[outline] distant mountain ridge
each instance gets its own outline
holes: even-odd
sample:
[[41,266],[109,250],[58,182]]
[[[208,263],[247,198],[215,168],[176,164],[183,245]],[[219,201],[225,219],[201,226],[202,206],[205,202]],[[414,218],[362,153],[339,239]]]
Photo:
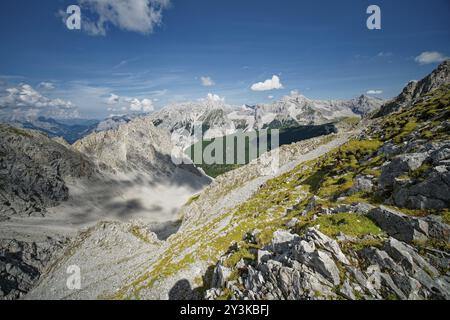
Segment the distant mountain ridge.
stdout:
[[194,143],[195,139],[189,138],[193,133],[193,126],[195,122],[201,122],[203,126],[202,130],[207,139],[215,138],[232,134],[238,130],[249,131],[266,128],[291,127],[299,125],[321,125],[343,117],[360,116],[378,109],[384,101],[374,97],[364,95],[350,100],[313,100],[297,94],[292,94],[270,104],[261,104],[254,106],[245,105],[240,107],[228,105],[220,100],[205,99],[200,101],[171,104],[149,115],[113,115],[103,120],[89,119],[55,119],[46,117],[8,118],[3,118],[2,122],[20,128],[38,130],[45,133],[51,138],[60,137],[72,144],[91,133],[117,129],[120,125],[125,124],[136,118],[143,117],[149,117],[153,122],[155,126],[166,129],[180,139],[188,140],[182,143],[186,147]]
[[62,137],[70,144],[85,136],[94,130],[98,124],[98,120],[81,119],[59,120],[51,118],[46,118],[42,116],[34,119],[27,119],[23,121],[6,122],[18,128],[37,130],[46,133],[50,137]]
[[385,102],[381,99],[365,95],[349,100],[313,100],[298,94],[292,94],[272,103],[253,106],[246,105],[239,107],[227,105],[222,101],[204,101],[175,104],[170,105],[150,115],[155,126],[169,130],[173,135],[174,139],[180,141],[185,148],[198,141],[192,136],[194,132],[194,123],[201,123],[205,139],[211,139],[236,133],[236,130],[251,131],[269,128],[294,127],[304,125],[323,125],[347,117],[358,117],[377,110]]

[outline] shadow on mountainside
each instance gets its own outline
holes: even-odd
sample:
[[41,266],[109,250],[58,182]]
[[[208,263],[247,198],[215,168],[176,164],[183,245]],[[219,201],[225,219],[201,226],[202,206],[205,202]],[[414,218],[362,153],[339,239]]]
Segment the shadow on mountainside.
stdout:
[[169,300],[203,300],[205,293],[210,287],[215,266],[209,266],[207,270],[203,276],[202,275],[203,285],[195,288],[192,288],[189,281],[185,279],[180,280],[176,282],[169,292],[168,296]]

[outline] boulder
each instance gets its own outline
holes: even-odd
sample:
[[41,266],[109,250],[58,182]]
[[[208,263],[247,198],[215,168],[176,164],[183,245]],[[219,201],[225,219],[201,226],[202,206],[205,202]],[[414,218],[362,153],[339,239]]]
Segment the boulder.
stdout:
[[381,170],[382,170],[381,174],[378,180],[379,186],[383,189],[388,189],[393,187],[396,181],[396,179],[402,175],[407,174],[419,168],[424,162],[428,157],[428,153],[424,152],[420,153],[416,153],[404,154],[397,156],[390,162],[382,166]]
[[389,235],[399,240],[404,241],[409,243],[415,240],[427,240],[427,223],[418,219],[406,215],[393,209],[381,205],[379,208],[372,209],[367,215],[373,220]]
[[231,273],[231,269],[227,268],[219,263],[220,264],[217,264],[214,270],[211,285],[214,288],[220,288],[224,286],[226,281],[230,275]]
[[397,188],[393,191],[393,200],[396,205],[401,207],[405,207],[413,209],[442,209],[450,206],[450,171],[448,170],[450,166],[439,166],[434,168],[424,177],[418,182]]
[[284,230],[278,230],[274,232],[273,237],[271,243],[268,247],[274,251],[274,252],[281,253],[286,251],[293,247],[293,243],[294,241],[299,239],[299,236]]
[[365,176],[357,176],[353,181],[353,185],[347,193],[349,195],[351,195],[360,192],[368,192],[372,191],[373,187],[373,184],[371,179]]

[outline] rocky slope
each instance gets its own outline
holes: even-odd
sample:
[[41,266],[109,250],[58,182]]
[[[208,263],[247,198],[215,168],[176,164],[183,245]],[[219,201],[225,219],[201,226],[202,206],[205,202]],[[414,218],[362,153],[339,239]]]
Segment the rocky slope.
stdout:
[[81,228],[92,226],[103,220],[124,222],[139,218],[147,223],[147,227],[157,232],[164,238],[177,229],[177,210],[192,195],[209,183],[210,179],[191,165],[174,165],[170,157],[171,145],[169,133],[156,128],[146,119],[136,119],[113,130],[91,134],[71,147],[63,140],[52,139],[37,131],[19,129],[5,125],[0,126],[0,298],[15,299],[23,296],[37,281],[41,273],[49,267],[51,259]]
[[[206,298],[215,299],[450,299],[449,246],[450,171],[449,160],[450,138],[449,134],[450,88],[448,84],[423,95],[412,105],[375,122],[357,138],[331,153],[278,178],[251,201],[241,207],[241,214],[254,212],[259,216],[275,211],[273,201],[265,200],[264,193],[285,203],[282,213],[263,229],[253,229],[236,241],[220,259],[210,277],[211,289],[207,291]],[[305,192],[292,204],[287,199],[298,187]]]
[[[202,253],[208,256],[209,240],[216,242],[218,237],[224,237],[223,246],[229,243],[228,236],[222,228],[233,230],[234,224],[228,225],[229,211],[248,199],[267,181],[278,173],[272,172],[271,157],[267,156],[217,179],[199,196],[192,197],[183,213],[184,219],[180,229],[156,247],[147,247],[149,251],[142,263],[136,265],[125,263],[116,266],[115,272],[122,275],[123,282],[114,283],[96,278],[96,270],[104,265],[111,267],[114,261],[110,261],[111,257],[101,252],[96,260],[86,260],[86,256],[92,254],[93,246],[86,252],[82,250],[67,250],[63,257],[70,257],[70,260],[60,259],[56,262],[57,268],[48,273],[30,294],[29,298],[43,297],[56,299],[101,298],[124,297],[156,298],[183,297],[171,289],[180,279],[180,271],[189,278],[194,275],[199,278],[209,267],[208,260],[193,258]],[[290,146],[283,146],[280,154],[281,170],[288,170],[304,159],[310,159],[325,153],[332,148],[341,144],[348,139],[344,136],[330,136],[317,138]],[[123,253],[120,248],[124,245],[110,240],[103,227],[96,227],[90,231],[88,237],[83,234],[73,241],[81,244],[90,243],[99,237],[106,238],[109,248],[108,252],[122,252],[121,261],[133,261],[134,252]],[[65,287],[65,269],[74,262],[87,272],[83,289],[74,292]],[[201,227],[212,223],[216,221],[221,227],[216,230],[209,230],[204,233]],[[121,228],[121,235],[125,231],[126,237],[133,236],[133,232],[128,228]],[[143,289],[147,283],[153,283],[154,287],[150,290]],[[212,253],[210,257],[218,257],[220,251]],[[147,246],[144,241],[140,245]],[[136,283],[129,288],[130,283]]]
[[[265,179],[252,178],[252,164],[226,174],[183,208],[184,219],[180,230],[166,241],[158,251],[158,260],[148,264],[148,269],[116,292],[112,292],[109,298],[142,298],[287,299],[449,299],[449,208],[448,189],[449,155],[446,151],[450,143],[448,127],[450,102],[450,88],[446,85],[424,94],[412,105],[387,117],[362,123],[363,132],[349,136],[347,142],[310,157],[292,152],[298,162],[284,163],[280,172]],[[431,190],[431,184],[436,184],[440,190]],[[304,141],[293,146],[305,146]]]
[[[309,228],[299,235],[283,230],[276,230],[270,243],[255,253],[255,260],[251,255],[240,260],[232,270],[225,266],[238,250],[230,249],[230,253],[222,258],[214,271],[211,284],[213,288],[207,291],[206,298],[211,299],[219,298],[260,300],[287,299],[293,300],[304,299],[312,300],[333,299],[406,299],[410,300],[425,299],[450,299],[450,278],[441,271],[448,267],[448,255],[431,251],[426,253],[426,259],[412,246],[391,237],[373,246],[369,245],[358,247],[352,238],[341,235],[336,240],[319,231],[318,228]],[[377,239],[366,238],[366,241],[376,243]],[[438,267],[433,266],[430,260]]]
[[[49,138],[45,135],[36,131],[19,129],[5,125],[0,125],[0,298],[12,299],[19,298],[29,291],[57,250],[62,248],[66,240],[63,235],[55,233],[41,233],[35,229],[33,222],[48,216],[50,209],[69,199],[69,187],[70,181],[81,179],[92,181],[98,180],[100,176],[93,163],[85,156]],[[31,228],[23,233],[23,228],[14,228],[14,222],[27,220],[31,222]]]
[[68,188],[65,180],[69,178],[93,178],[97,173],[93,164],[87,157],[59,143],[36,131],[18,129],[5,125],[0,125],[0,202],[0,217],[6,218],[13,215],[28,216],[36,215],[40,216],[45,215],[45,207],[54,206],[60,202],[68,199]]
[[[450,83],[423,92],[410,104],[384,117],[363,120],[360,124],[350,123],[346,126],[349,131],[299,142],[268,153],[251,163],[221,176],[203,191],[189,200],[179,213],[184,217],[181,225],[172,225],[170,229],[152,227],[146,223],[101,223],[78,235],[51,264],[27,298],[74,299],[244,299],[448,299],[450,290],[449,257],[449,207],[450,138],[449,133]],[[94,162],[106,172],[123,173],[150,168],[165,176],[167,166],[159,167],[159,149],[153,145],[132,144],[143,136],[163,146],[168,141],[153,128],[147,132],[149,118],[133,121],[115,131],[89,137],[76,147],[90,154]],[[68,267],[75,264],[82,269],[82,290],[69,290],[66,285]],[[152,162],[141,164],[141,158],[148,153]],[[212,118],[219,122],[225,119],[222,114]],[[438,71],[434,78],[442,78]]]
[[84,154],[88,155],[103,171],[118,172],[122,172],[126,173],[132,171],[145,172],[154,176],[165,176],[169,178],[174,174],[177,169],[183,170],[207,181],[206,177],[192,165],[176,166],[171,159],[171,154],[173,146],[170,135],[167,131],[154,127],[151,119],[145,118],[137,118],[130,122],[122,125],[115,129],[104,131],[92,134],[76,142],[73,146],[73,148]]

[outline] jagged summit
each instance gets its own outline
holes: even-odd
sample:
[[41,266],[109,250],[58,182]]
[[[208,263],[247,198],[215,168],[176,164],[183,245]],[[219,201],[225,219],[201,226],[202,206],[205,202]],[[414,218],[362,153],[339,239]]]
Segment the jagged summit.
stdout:
[[[164,128],[177,135],[187,134],[192,136],[194,122],[202,122],[206,139],[213,138],[235,133],[239,129],[249,131],[268,128],[290,127],[304,125],[320,125],[344,118],[364,115],[377,109],[381,106],[383,100],[365,95],[349,100],[314,100],[298,93],[294,92],[289,95],[283,97],[269,104],[234,106],[228,105],[223,102],[209,99],[195,102],[172,104],[149,116],[157,127]],[[188,140],[186,147],[193,142],[192,138]]]
[[409,107],[421,97],[426,94],[441,87],[443,85],[450,84],[450,58],[440,64],[433,72],[421,80],[419,81],[410,81],[405,87],[400,95],[385,104],[376,115],[376,117],[384,116],[400,109]]

